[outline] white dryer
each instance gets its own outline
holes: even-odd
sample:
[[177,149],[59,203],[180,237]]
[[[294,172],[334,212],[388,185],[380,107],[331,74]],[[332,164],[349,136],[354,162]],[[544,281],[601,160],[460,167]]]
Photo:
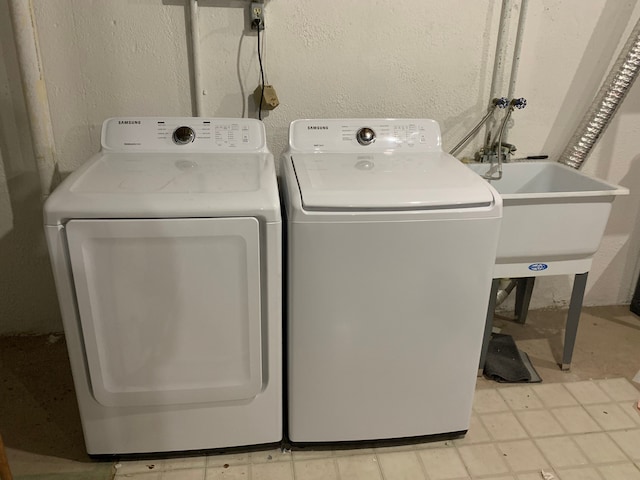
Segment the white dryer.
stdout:
[[295,120],[290,126],[289,147],[282,160],[282,189],[287,220],[288,268],[287,292],[288,436],[293,443],[345,442],[448,434],[459,435],[468,430],[502,211],[501,198],[491,186],[450,155],[442,152],[439,126],[435,121],[414,119]]
[[45,227],[56,284],[88,454],[137,453],[219,448],[278,442],[282,437],[281,272],[281,219],[273,158],[266,147],[264,125],[258,120],[160,117],[156,118],[113,118],[103,122],[101,152],[68,177],[45,203]]

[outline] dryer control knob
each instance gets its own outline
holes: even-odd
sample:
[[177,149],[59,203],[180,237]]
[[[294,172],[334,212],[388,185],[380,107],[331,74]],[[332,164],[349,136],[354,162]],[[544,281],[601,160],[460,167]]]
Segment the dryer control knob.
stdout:
[[180,145],[184,145],[193,142],[195,139],[195,133],[193,129],[187,126],[180,126],[174,131],[172,136],[174,143]]
[[357,131],[356,136],[357,141],[361,145],[369,145],[375,142],[376,136],[375,132],[371,128],[363,127]]

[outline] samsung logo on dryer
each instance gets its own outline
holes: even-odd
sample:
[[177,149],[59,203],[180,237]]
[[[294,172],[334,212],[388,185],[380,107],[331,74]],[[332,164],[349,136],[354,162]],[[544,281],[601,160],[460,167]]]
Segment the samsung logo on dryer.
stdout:
[[141,121],[135,120],[119,120],[118,123],[119,124],[133,125],[137,125],[141,124]]
[[309,130],[328,130],[329,128],[328,126],[318,125],[311,125],[307,126],[308,131]]

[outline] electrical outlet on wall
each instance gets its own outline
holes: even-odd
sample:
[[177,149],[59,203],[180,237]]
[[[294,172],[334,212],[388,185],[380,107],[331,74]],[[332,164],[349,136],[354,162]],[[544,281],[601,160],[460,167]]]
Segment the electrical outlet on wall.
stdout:
[[265,26],[264,19],[264,3],[256,2],[251,2],[250,6],[251,30],[264,30]]

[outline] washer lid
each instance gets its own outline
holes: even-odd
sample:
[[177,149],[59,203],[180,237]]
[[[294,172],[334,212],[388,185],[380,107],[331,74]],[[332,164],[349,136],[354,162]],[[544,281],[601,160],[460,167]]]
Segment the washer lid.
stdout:
[[365,155],[318,153],[314,154],[292,153],[292,160],[301,193],[303,206],[308,210],[389,210],[466,208],[492,205],[494,201],[492,191],[484,180],[450,155],[440,152],[416,154],[400,154],[396,152]]
[[195,193],[248,192],[260,189],[260,172],[264,164],[262,154],[194,154],[128,153],[106,153],[99,156],[88,170],[76,179],[68,189],[73,193],[135,193],[139,194],[152,193]]
[[118,153],[99,153],[73,173],[54,191],[45,204],[45,220],[48,225],[62,223],[69,219],[90,218],[157,218],[254,216],[270,221],[280,221],[280,213],[275,171],[272,155],[267,153],[188,153],[181,155],[173,153]]

